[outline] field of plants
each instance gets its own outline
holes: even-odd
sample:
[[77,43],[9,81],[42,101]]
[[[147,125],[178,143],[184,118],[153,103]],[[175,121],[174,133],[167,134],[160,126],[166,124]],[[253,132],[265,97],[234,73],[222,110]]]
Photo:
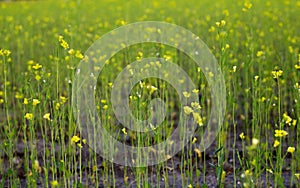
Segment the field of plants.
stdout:
[[[202,0],[181,1],[103,0],[99,1],[85,0],[51,0],[47,1],[0,1],[0,187],[195,187],[300,187],[300,5],[300,0],[246,0],[238,1],[228,0],[216,1]],[[196,34],[207,46],[216,59],[224,77],[226,90],[226,110],[221,127],[213,143],[205,150],[201,151],[201,142],[209,120],[213,103],[211,88],[202,69],[188,55],[175,47],[161,43],[147,42],[124,47],[105,62],[105,67],[93,66],[94,71],[102,70],[96,80],[95,95],[90,96],[95,102],[97,115],[102,126],[112,138],[126,145],[138,147],[148,147],[165,141],[177,129],[183,131],[180,123],[185,116],[193,119],[197,124],[195,132],[188,136],[189,142],[176,154],[157,164],[134,166],[140,160],[147,161],[150,157],[140,155],[130,156],[125,154],[119,157],[133,165],[125,165],[115,163],[99,154],[90,143],[102,145],[110,152],[119,153],[110,140],[86,137],[78,122],[78,118],[74,112],[74,79],[79,73],[78,65],[88,59],[86,52],[91,45],[107,33],[118,28],[134,22],[157,21],[178,25]],[[111,97],[119,74],[126,68],[133,78],[139,74],[128,65],[134,62],[142,64],[142,59],[152,57],[159,59],[144,65],[143,71],[159,71],[166,61],[173,62],[184,71],[195,85],[196,88],[179,93],[172,84],[162,79],[147,77],[134,84],[129,94],[120,96],[128,102],[128,109],[137,120],[155,119],[143,130],[132,130],[118,120]],[[164,102],[166,113],[153,110],[153,100]],[[165,77],[176,77],[176,72],[165,72]],[[177,83],[185,84],[185,80],[178,77]],[[153,155],[160,155],[160,151],[152,149]],[[167,150],[174,149],[171,142]],[[183,105],[181,101],[185,101],[190,105]],[[196,95],[197,103],[192,101]]]

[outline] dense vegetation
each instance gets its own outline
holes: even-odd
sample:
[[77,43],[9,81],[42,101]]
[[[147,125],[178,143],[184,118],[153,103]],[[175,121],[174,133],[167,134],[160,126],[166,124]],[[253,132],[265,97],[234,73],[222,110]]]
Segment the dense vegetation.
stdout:
[[[124,1],[114,0],[92,1],[66,1],[0,2],[0,181],[0,186],[17,187],[22,186],[61,187],[108,186],[177,187],[233,186],[238,187],[269,187],[300,186],[300,101],[300,24],[299,20],[300,2],[295,0],[271,1],[237,1],[225,0],[213,3],[207,0],[199,1]],[[138,133],[127,129],[116,120],[111,104],[110,97],[111,87],[119,72],[131,62],[158,54],[162,58],[175,62],[184,69],[194,82],[198,90],[193,92],[200,95],[201,116],[199,120],[199,127],[188,145],[175,156],[162,163],[149,167],[132,168],[120,166],[100,157],[88,145],[80,133],[72,111],[72,88],[77,66],[85,56],[85,52],[95,41],[106,33],[118,27],[138,21],[161,21],[175,24],[184,27],[197,35],[205,42],[217,59],[224,75],[226,84],[227,108],[222,128],[215,142],[207,151],[201,152],[197,149],[210,114],[210,90],[205,77],[189,57],[170,46],[148,43],[130,46],[122,50],[109,60],[98,78],[96,99],[98,112],[105,128],[117,139],[129,145],[146,146],[163,141],[177,125],[180,114],[180,107],[178,94],[170,84],[162,80],[151,78],[143,80],[133,88],[130,97],[130,106],[133,113],[138,119],[145,119],[150,116],[147,112],[147,105],[151,99],[159,97],[166,102],[168,115],[161,125],[154,128],[152,133]]]

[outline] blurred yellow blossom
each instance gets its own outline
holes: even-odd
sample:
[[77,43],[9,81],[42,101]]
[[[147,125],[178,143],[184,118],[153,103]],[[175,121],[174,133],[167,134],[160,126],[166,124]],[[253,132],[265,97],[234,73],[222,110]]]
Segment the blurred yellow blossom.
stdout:
[[76,143],[80,141],[80,138],[76,135],[74,135],[71,139],[71,143]]
[[41,65],[37,63],[38,64],[33,65],[32,68],[36,70],[40,69],[41,67],[42,69],[42,65]]
[[193,109],[192,108],[188,106],[184,106],[184,113],[187,115],[191,114],[193,111]]
[[60,108],[61,104],[57,102],[55,106],[55,109],[58,110]]
[[276,147],[280,145],[280,142],[277,140],[275,140],[273,146],[274,147]]
[[245,139],[245,135],[243,131],[242,133],[239,134],[239,136],[243,141]]
[[9,56],[11,53],[11,51],[6,49],[0,49],[0,56]]
[[275,137],[284,137],[289,134],[288,133],[288,132],[284,130],[275,130],[275,135],[274,133]]
[[295,147],[288,147],[287,152],[293,154],[295,151]]
[[47,114],[44,114],[43,118],[50,121],[50,113],[45,113]]
[[193,89],[192,92],[196,94],[200,92],[199,91],[198,89]]
[[58,39],[60,43],[60,44],[64,49],[68,49],[69,48],[69,44],[64,40],[63,36],[60,35]]
[[274,70],[276,71],[272,71],[273,78],[276,79],[277,79],[282,76],[283,72],[282,70]]
[[252,3],[248,2],[246,2],[245,1],[244,6],[242,10],[245,12],[248,10],[250,10],[252,7]]
[[286,124],[291,125],[293,119],[285,112],[283,115],[283,119],[285,123]]
[[257,146],[259,144],[259,140],[256,138],[252,138],[252,144],[253,146]]
[[192,141],[192,145],[193,144],[197,141],[197,138],[195,136]]
[[23,104],[27,105],[29,103],[27,98],[24,98]]
[[24,117],[24,118],[28,120],[32,120],[33,118],[33,114],[31,113],[26,113]]
[[39,161],[37,160],[35,160],[32,165],[32,166],[35,171],[40,173],[42,170],[39,164]]
[[123,134],[127,135],[127,133],[126,128],[122,128],[122,130]]
[[300,173],[296,173],[294,174],[299,181],[300,179]]
[[201,107],[199,103],[197,102],[192,102],[191,104],[192,108],[197,109],[201,109]]
[[33,99],[32,103],[33,105],[34,106],[35,106],[41,103],[40,102],[38,99]]
[[38,82],[41,78],[41,76],[40,75],[36,75],[35,78]]
[[51,181],[50,185],[51,183],[51,187],[57,187],[59,184],[57,180],[52,180],[54,181]]
[[196,122],[199,126],[203,126],[203,120],[200,115],[199,113],[195,113],[194,111],[193,116],[195,122],[196,120]]
[[237,66],[233,66],[233,70],[231,71],[236,72],[237,68]]
[[84,57],[80,51],[78,49],[75,54],[75,57],[79,59],[83,59]]
[[264,53],[263,51],[258,51],[256,54],[257,57],[261,57]]
[[199,157],[201,157],[201,151],[197,148],[195,148],[194,151],[197,155]]
[[61,105],[62,104],[64,104],[67,100],[67,98],[63,96],[60,96]]
[[272,174],[273,174],[273,173],[272,169],[267,168],[266,171]]
[[186,91],[185,92],[184,90],[183,95],[185,98],[189,98],[190,97],[190,93]]

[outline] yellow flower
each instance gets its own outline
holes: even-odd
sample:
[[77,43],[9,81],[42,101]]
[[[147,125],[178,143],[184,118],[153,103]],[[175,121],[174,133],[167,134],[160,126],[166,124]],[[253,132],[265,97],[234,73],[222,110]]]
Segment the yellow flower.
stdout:
[[252,144],[253,146],[257,146],[259,144],[259,140],[256,138],[252,138]]
[[196,94],[200,92],[199,91],[198,89],[193,89],[192,92]]
[[23,94],[22,94],[18,92],[17,92],[15,96],[16,99],[22,99],[23,98]]
[[71,139],[71,143],[76,143],[80,141],[80,138],[76,135],[74,135]]
[[299,181],[300,179],[300,173],[296,173],[294,174]]
[[37,160],[36,159],[32,165],[33,169],[40,173],[42,169],[41,168],[39,165],[39,161]]
[[191,188],[192,188],[194,187],[190,184],[186,187]]
[[4,49],[0,49],[0,56],[7,56],[8,57],[11,53],[11,51]]
[[122,131],[126,136],[127,134],[126,128],[123,128]]
[[258,51],[256,55],[258,56],[256,57],[260,57],[265,53],[263,51]]
[[284,130],[275,130],[275,135],[274,133],[275,137],[283,137],[289,134],[288,133],[288,132]]
[[108,105],[104,105],[103,108],[105,110],[109,109],[108,108]]
[[33,118],[33,114],[31,113],[26,113],[24,117],[24,118],[28,120],[32,120]]
[[193,144],[197,141],[197,138],[195,136],[192,141],[192,145]]
[[192,102],[191,104],[192,108],[197,109],[201,109],[201,107],[199,103],[197,102]]
[[38,170],[39,164],[38,160],[35,160],[33,164],[33,168],[36,170]]
[[295,67],[294,65],[295,69],[299,70],[300,69],[300,65],[295,64]]
[[23,104],[27,105],[28,103],[28,99],[26,98],[24,98]]
[[214,32],[215,31],[215,27],[213,26],[211,26],[208,31],[210,32]]
[[277,79],[282,76],[283,72],[282,70],[274,70],[276,71],[272,71],[273,78],[276,79]]
[[201,156],[201,151],[197,148],[195,148],[194,151],[200,159]]
[[60,107],[60,103],[56,103],[55,108],[57,111]]
[[51,180],[51,187],[57,187],[59,184],[57,180],[53,180],[52,182]]
[[245,135],[243,131],[242,133],[239,134],[239,136],[243,141],[245,139]]
[[203,120],[200,115],[201,114],[193,112],[193,117],[195,122],[196,121],[199,126],[203,126]]
[[189,93],[186,91],[184,91],[183,94],[184,97],[189,98],[190,97],[190,93]]
[[150,85],[152,86],[147,86],[147,89],[151,89],[150,90],[151,95],[153,93],[157,90],[158,90],[158,88],[154,86]]
[[34,63],[34,61],[32,60],[30,60],[26,63],[29,65],[33,65]]
[[43,118],[50,121],[50,113],[45,113],[47,114],[44,114]]
[[75,50],[73,49],[71,49],[67,52],[71,55],[73,55],[75,52]]
[[293,126],[296,126],[297,122],[297,120],[295,118],[292,123]]
[[76,145],[80,148],[84,147],[79,143]]
[[7,80],[4,84],[7,86],[11,85],[10,84],[9,80],[8,82]]
[[237,66],[233,66],[233,70],[231,71],[236,72],[237,68]]
[[63,96],[60,96],[61,104],[64,104],[67,100],[67,98]]
[[191,114],[193,111],[193,109],[192,108],[188,106],[184,106],[184,113],[187,115]]
[[143,52],[139,51],[137,56],[136,59],[137,60],[141,60],[143,57]]
[[37,63],[37,64],[32,66],[33,69],[37,70],[43,67],[41,66],[43,65],[41,65]]
[[275,140],[273,146],[274,147],[276,147],[280,145],[280,142],[277,140]]
[[38,82],[41,78],[41,76],[37,75],[36,74],[35,78]]
[[35,106],[39,104],[41,102],[37,99],[33,99],[32,103],[33,101],[33,106]]
[[287,152],[293,154],[295,151],[295,147],[288,147]]
[[163,56],[166,61],[171,61],[172,60],[172,56],[168,55],[165,55]]
[[245,13],[248,9],[249,11],[252,7],[252,3],[248,2],[245,2],[244,4],[244,8],[242,9]]
[[225,26],[226,25],[226,21],[225,20],[221,20],[221,26]]
[[75,57],[79,59],[83,59],[84,56],[83,56],[79,50],[77,50],[75,54]]
[[252,172],[250,170],[246,170],[245,173],[245,175],[249,177],[250,176],[252,176]]
[[273,173],[272,169],[267,168],[266,171],[272,174],[273,174]]
[[58,39],[60,43],[60,44],[64,49],[68,49],[69,48],[69,44],[64,40],[63,36],[59,36],[59,39]]
[[82,143],[85,144],[87,143],[86,139],[82,139]]
[[283,120],[284,120],[286,124],[291,125],[293,119],[286,113],[284,113],[283,116]]

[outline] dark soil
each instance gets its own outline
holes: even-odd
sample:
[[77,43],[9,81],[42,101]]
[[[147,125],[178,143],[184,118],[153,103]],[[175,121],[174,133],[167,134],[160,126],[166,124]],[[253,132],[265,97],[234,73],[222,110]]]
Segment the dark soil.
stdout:
[[[194,157],[194,160],[197,160],[198,168],[201,173],[200,177],[196,180],[196,171],[194,171],[192,181],[187,175],[183,176],[181,174],[181,161],[182,157],[181,152],[170,159],[163,165],[166,168],[158,170],[159,166],[152,166],[148,167],[148,181],[151,187],[159,185],[159,187],[187,187],[186,182],[192,182],[193,187],[214,187],[218,187],[218,180],[216,175],[217,157],[215,153],[216,148],[216,143],[199,158]],[[237,156],[237,153],[246,160],[248,156],[243,156],[241,140],[236,145],[236,160],[236,179],[234,179],[233,149],[229,149],[225,150],[225,155],[228,156],[228,160],[223,162],[223,168],[226,173],[225,181],[221,184],[225,187],[234,187],[234,183],[238,187],[243,187],[242,168]],[[114,165],[115,185],[117,187],[136,187],[138,186],[134,176],[135,168],[127,167],[127,170],[124,170],[124,166]],[[22,159],[24,155],[23,151],[25,146],[23,142],[20,141],[17,145],[17,149],[14,161],[18,170],[17,175],[20,180],[21,187],[26,187],[26,176]],[[265,169],[263,172],[254,182],[255,187],[272,187],[273,181],[271,175],[267,180]],[[283,170],[283,175],[285,187],[296,187],[296,184],[291,184],[290,179],[292,175],[291,171],[288,169],[289,163],[288,159]],[[88,164],[89,160],[90,150],[85,146],[82,150],[82,166],[89,168]],[[88,178],[89,176],[85,170],[82,175],[82,183],[83,187],[93,187],[95,186],[92,181]],[[99,173],[100,175],[103,168],[103,160],[100,156],[97,157]],[[99,187],[106,187],[110,185],[113,186],[113,182],[105,182],[100,179]],[[37,149],[41,154],[44,149],[42,139],[37,144]],[[8,186],[8,180],[5,180],[5,175],[0,175],[0,182],[4,182],[4,186]],[[6,156],[3,162],[5,171],[7,171],[9,162]],[[128,177],[127,184],[124,183],[124,173],[125,171]],[[37,183],[39,187],[44,187],[38,179]],[[73,177],[73,180],[78,179],[80,177]],[[38,159],[42,162],[42,156]],[[49,179],[51,180],[51,175],[49,175]],[[205,173],[203,170],[205,165]],[[59,151],[59,146],[56,147]],[[43,177],[42,172],[40,177]]]

